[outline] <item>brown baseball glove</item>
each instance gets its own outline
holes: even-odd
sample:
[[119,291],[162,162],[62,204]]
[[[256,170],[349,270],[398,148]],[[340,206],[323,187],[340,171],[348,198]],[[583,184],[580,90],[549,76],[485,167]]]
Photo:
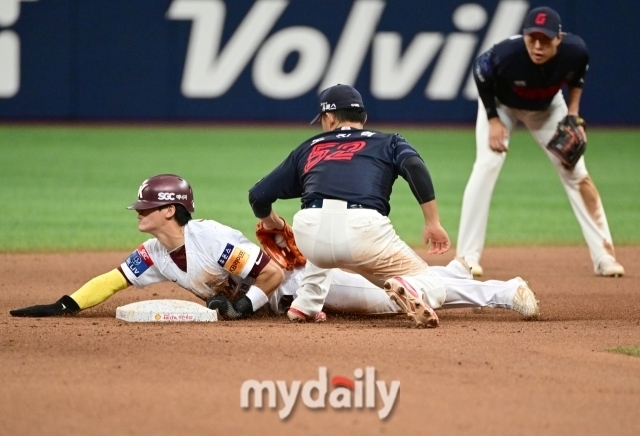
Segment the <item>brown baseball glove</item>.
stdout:
[[266,253],[283,268],[288,270],[292,270],[297,267],[306,265],[306,259],[299,250],[295,242],[292,228],[285,222],[283,230],[274,229],[268,230],[264,228],[263,224],[260,220],[257,225],[256,236]]
[[555,135],[547,145],[547,149],[559,158],[565,168],[569,170],[573,169],[580,158],[585,152],[587,143],[578,128],[580,126],[586,127],[584,120],[577,116],[566,116],[558,125]]

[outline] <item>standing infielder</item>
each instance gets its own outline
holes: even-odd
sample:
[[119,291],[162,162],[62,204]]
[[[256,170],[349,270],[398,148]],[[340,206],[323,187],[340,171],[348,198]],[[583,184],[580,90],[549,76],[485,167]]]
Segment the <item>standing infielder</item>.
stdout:
[[[301,198],[302,210],[294,215],[293,232],[297,246],[308,261],[295,299],[287,313],[292,321],[317,321],[329,292],[332,281],[332,268],[343,268],[356,272],[376,286],[383,287],[388,294],[418,327],[438,327],[439,321],[434,309],[442,306],[447,298],[447,287],[441,278],[405,243],[398,237],[388,217],[390,210],[389,199],[394,181],[400,175],[407,180],[422,209],[425,220],[422,239],[431,245],[430,254],[446,253],[450,244],[447,233],[440,224],[432,181],[426,166],[414,148],[400,135],[364,130],[367,115],[359,92],[351,86],[337,85],[324,90],[319,97],[319,113],[312,123],[320,120],[323,132],[302,143],[279,166],[250,189],[249,200],[255,215],[266,229],[286,229],[287,225],[271,208],[276,199]],[[478,297],[473,289],[459,288],[464,300],[475,301]],[[527,294],[529,305],[538,308],[530,289]]]
[[[250,316],[267,302],[267,294],[271,308],[278,313],[283,313],[294,298],[304,269],[283,271],[256,245],[249,241],[238,231],[211,220],[192,220],[191,215],[194,211],[193,193],[189,184],[177,175],[158,175],[145,180],[138,190],[138,200],[128,208],[138,211],[138,229],[156,236],[141,245],[117,268],[91,280],[70,296],[66,295],[53,304],[32,306],[11,311],[11,316],[40,317],[74,314],[101,303],[119,291],[131,286],[144,287],[155,283],[172,281],[207,302],[207,306],[218,310],[222,318],[236,319]],[[496,307],[512,309],[529,318],[537,316],[537,308],[533,294],[521,278],[517,278],[506,282],[496,281],[480,282],[472,280],[466,264],[460,260],[455,260],[445,267],[432,268],[451,287],[456,289],[475,288],[477,297],[473,302],[465,298],[466,292],[449,292],[445,307]],[[363,278],[337,269],[333,276],[327,307],[338,312],[364,314],[385,314],[401,312],[400,308],[390,300],[386,293]]]
[[[512,37],[497,44],[476,59],[473,66],[473,74],[480,95],[476,128],[476,160],[464,193],[456,254],[465,258],[471,266],[474,276],[480,276],[483,272],[479,262],[484,244],[492,192],[508,151],[510,133],[518,121],[522,121],[556,168],[588,245],[596,274],[606,276],[622,276],[625,270],[615,259],[613,243],[604,210],[597,190],[587,171],[582,155],[586,138],[582,120],[578,116],[584,78],[588,65],[588,50],[582,39],[576,35],[561,33],[561,21],[558,13],[546,6],[531,10],[525,18],[522,35]],[[580,152],[572,153],[570,163],[552,152],[557,150],[551,147],[556,131],[562,132],[572,123],[573,133],[563,135],[572,136],[583,144]],[[568,108],[560,89],[568,84]],[[567,148],[559,146],[559,153],[566,152]]]

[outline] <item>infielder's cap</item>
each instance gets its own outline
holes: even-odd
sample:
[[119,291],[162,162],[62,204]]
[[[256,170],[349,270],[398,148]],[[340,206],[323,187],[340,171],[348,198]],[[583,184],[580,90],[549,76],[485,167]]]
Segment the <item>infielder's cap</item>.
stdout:
[[533,33],[541,33],[553,39],[558,36],[562,29],[560,16],[556,11],[548,7],[539,7],[531,10],[525,18],[523,25],[523,34],[526,35]]
[[194,201],[192,189],[188,182],[179,176],[172,174],[161,174],[149,178],[143,181],[138,190],[138,201],[127,207],[127,209],[134,210],[145,210],[173,204],[180,204],[184,206],[188,212],[194,213]]
[[319,113],[309,124],[315,124],[323,113],[343,109],[360,108],[364,109],[364,105],[360,93],[354,88],[348,85],[337,84],[322,91],[319,97]]

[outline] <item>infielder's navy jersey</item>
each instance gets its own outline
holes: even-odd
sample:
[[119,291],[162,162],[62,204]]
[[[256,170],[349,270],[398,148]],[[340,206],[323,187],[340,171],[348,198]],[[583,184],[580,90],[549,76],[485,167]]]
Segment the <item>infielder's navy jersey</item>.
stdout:
[[401,135],[345,127],[341,129],[316,135],[298,146],[277,168],[251,188],[250,195],[261,202],[272,203],[279,199],[301,198],[302,206],[316,199],[337,199],[361,205],[365,208],[374,209],[386,216],[390,211],[389,201],[393,183],[401,173],[401,166],[404,160],[410,157],[420,155]]
[[539,111],[547,109],[556,93],[566,84],[570,87],[582,87],[588,66],[588,53],[586,45],[578,35],[563,34],[563,38],[557,49],[557,54],[548,61],[540,65],[535,64],[530,58],[525,45],[524,38],[520,35],[512,37],[497,44],[477,58],[473,67],[473,75],[489,118],[497,116],[494,97],[510,108]]

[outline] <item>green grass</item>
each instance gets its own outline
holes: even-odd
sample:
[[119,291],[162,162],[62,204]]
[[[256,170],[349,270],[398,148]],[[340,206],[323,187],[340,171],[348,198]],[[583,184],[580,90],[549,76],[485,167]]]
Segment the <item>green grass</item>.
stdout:
[[626,355],[636,357],[640,357],[640,346],[628,346],[624,347],[619,347],[607,350],[608,352]]
[[[151,175],[170,172],[180,174],[190,182],[195,191],[196,217],[215,219],[240,230],[252,240],[256,221],[248,205],[247,191],[253,184],[277,165],[296,145],[318,131],[310,128],[135,127],[91,126],[73,127],[25,126],[0,126],[0,200],[4,206],[0,219],[0,251],[129,249],[148,237],[137,231],[135,213],[124,209],[135,200],[140,182]],[[514,133],[509,154],[494,193],[486,245],[547,245],[584,244],[580,230],[555,171],[526,131],[520,130]],[[606,130],[590,129],[586,163],[602,196],[615,244],[640,244],[640,200],[635,191],[640,184],[640,130]],[[473,129],[416,128],[391,128],[400,132],[421,152],[433,177],[442,221],[452,240],[456,239],[462,194],[475,157]],[[400,178],[393,189],[391,218],[400,236],[413,245],[420,246],[421,212],[405,181]],[[276,202],[276,210],[288,219],[299,209],[298,199]]]

